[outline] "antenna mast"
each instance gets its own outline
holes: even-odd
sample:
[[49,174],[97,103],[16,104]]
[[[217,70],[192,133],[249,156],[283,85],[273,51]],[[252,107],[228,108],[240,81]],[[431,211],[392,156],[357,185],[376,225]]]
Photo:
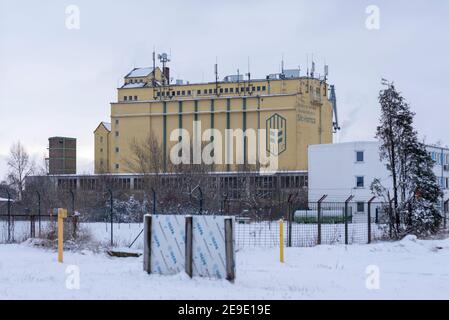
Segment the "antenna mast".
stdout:
[[169,72],[166,66],[167,63],[171,61],[170,60],[167,53],[163,53],[158,55],[158,58],[162,64],[163,68],[164,80],[163,78],[162,84],[163,82],[164,95],[165,97],[165,86],[170,83],[169,74]]
[[237,92],[240,96],[240,78],[239,67],[237,70],[237,88],[238,92]]
[[[251,80],[250,63],[250,59],[248,56],[248,74],[247,72],[248,80],[248,90],[249,94],[252,94],[251,87]],[[246,88],[244,89],[245,91],[245,95],[246,93]]]
[[281,74],[284,74],[284,54],[282,54],[281,67]]
[[219,92],[218,79],[218,59],[216,59],[216,62],[214,67],[215,75],[216,92],[216,95],[219,96]]

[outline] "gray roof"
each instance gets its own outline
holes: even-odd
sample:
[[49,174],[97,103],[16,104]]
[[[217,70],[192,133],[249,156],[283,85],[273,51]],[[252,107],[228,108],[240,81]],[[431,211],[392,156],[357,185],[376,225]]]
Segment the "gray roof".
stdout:
[[137,82],[133,83],[127,83],[122,86],[122,88],[141,88],[145,86],[146,84],[146,82]]
[[111,123],[103,122],[102,121],[103,126],[109,131],[111,131]]
[[149,75],[153,72],[153,68],[151,67],[147,67],[145,68],[135,68],[129,73],[124,77],[126,78],[141,77],[145,77]]

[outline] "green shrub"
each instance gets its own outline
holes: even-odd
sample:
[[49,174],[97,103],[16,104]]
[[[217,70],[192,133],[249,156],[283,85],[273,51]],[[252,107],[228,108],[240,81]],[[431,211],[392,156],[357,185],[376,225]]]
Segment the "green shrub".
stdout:
[[[324,224],[344,224],[345,222],[344,216],[324,216],[326,217],[321,217],[321,223]],[[297,223],[306,224],[318,224],[317,217],[295,217],[294,221]],[[347,216],[348,223],[352,223],[352,215]]]

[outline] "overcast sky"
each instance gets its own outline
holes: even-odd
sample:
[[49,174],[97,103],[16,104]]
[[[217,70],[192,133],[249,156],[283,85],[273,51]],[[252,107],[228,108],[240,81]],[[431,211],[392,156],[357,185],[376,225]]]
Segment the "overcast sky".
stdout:
[[[218,57],[220,77],[235,73],[236,69],[246,72],[248,56],[253,77],[262,77],[279,71],[282,54],[287,68],[305,67],[307,55],[314,55],[319,73],[323,68],[324,61],[330,65],[330,82],[336,85],[341,130],[338,141],[369,140],[373,138],[379,114],[377,99],[381,78],[393,79],[416,113],[415,123],[421,137],[430,143],[441,141],[444,145],[449,144],[449,112],[447,76],[449,69],[448,57],[449,1],[365,1],[361,0],[293,1],[100,1],[0,0],[0,178],[5,174],[5,156],[14,141],[20,140],[39,161],[44,156],[49,136],[69,136],[78,138],[78,171],[83,172],[93,170],[93,131],[100,121],[109,120],[110,103],[116,99],[116,87],[126,73],[135,67],[152,65],[151,53],[154,45],[157,52],[166,51],[172,53],[171,72],[174,77],[192,81],[213,81],[213,65]],[[69,5],[77,5],[80,11],[80,29],[67,29],[65,8]],[[380,29],[370,30],[366,27],[368,5],[376,5],[380,10]]]

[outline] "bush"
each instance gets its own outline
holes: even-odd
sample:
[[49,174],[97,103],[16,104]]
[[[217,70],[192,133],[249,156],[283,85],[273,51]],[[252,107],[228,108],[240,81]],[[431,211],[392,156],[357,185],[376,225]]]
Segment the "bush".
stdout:
[[[326,217],[321,217],[321,223],[324,224],[344,224],[345,220],[344,216],[324,216]],[[317,217],[295,217],[294,221],[297,223],[306,224],[317,224],[318,222]],[[349,215],[347,219],[348,223],[352,223],[352,215]]]

